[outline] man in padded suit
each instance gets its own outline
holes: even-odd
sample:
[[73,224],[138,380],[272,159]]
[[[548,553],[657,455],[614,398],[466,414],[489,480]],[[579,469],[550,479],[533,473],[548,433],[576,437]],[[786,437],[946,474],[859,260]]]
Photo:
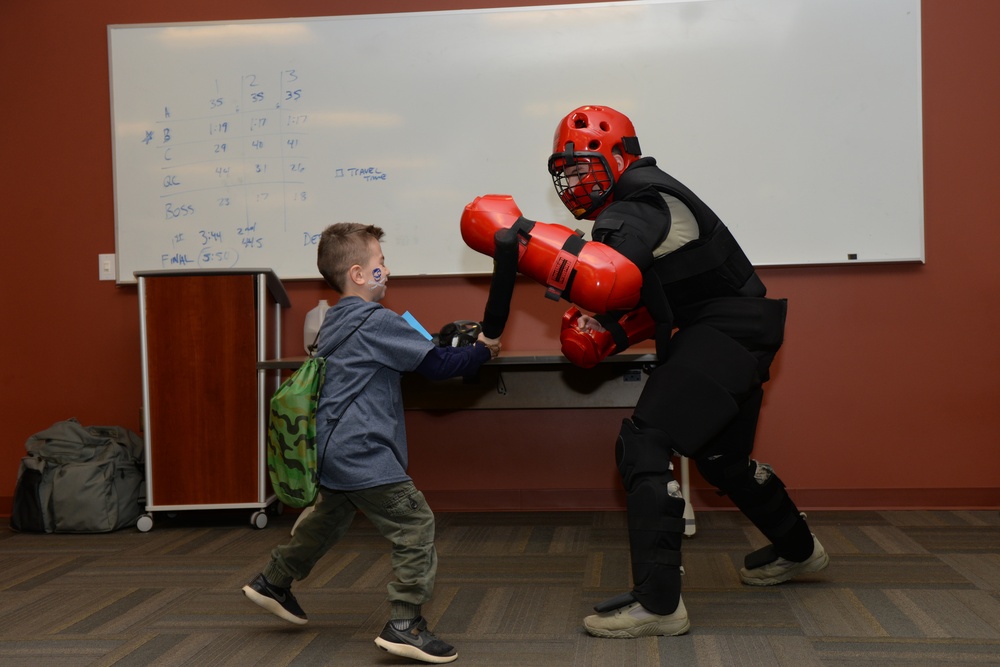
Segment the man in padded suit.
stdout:
[[[727,496],[772,543],[747,557],[740,576],[745,584],[770,585],[825,568],[829,558],[771,468],[750,459],[768,368],[783,339],[786,301],[765,298],[766,289],[728,229],[704,202],[684,185],[657,167],[653,157],[641,157],[634,127],[626,116],[608,107],[587,106],[571,112],[558,126],[548,167],[560,198],[577,219],[594,219],[592,236],[630,259],[643,274],[641,300],[655,323],[656,352],[660,362],[649,378],[631,418],[623,422],[616,448],[617,462],[626,490],[634,589],[597,607],[598,614],[585,618],[586,631],[598,636],[674,635],[688,631],[689,624],[681,596],[680,562],[684,501],[671,474],[670,460],[674,451],[692,457],[703,477]],[[586,329],[613,329],[619,318],[609,313],[593,321],[583,316],[577,326]]]
[[[584,367],[653,335],[658,359],[630,419],[624,419],[616,445],[616,459],[626,492],[633,590],[595,606],[597,613],[583,619],[587,633],[605,638],[684,634],[690,626],[681,595],[681,553],[684,501],[672,473],[671,459],[675,452],[692,458],[704,478],[728,497],[770,541],[769,546],[747,555],[740,576],[748,585],[772,585],[825,568],[830,560],[770,466],[750,459],[768,368],[783,339],[786,301],[765,298],[766,289],[733,236],[711,209],[683,184],[657,167],[654,157],[642,157],[632,122],[624,115],[604,106],[583,106],[566,115],[557,128],[548,167],[560,199],[577,219],[593,219],[593,238],[629,259],[641,274],[638,309],[586,316],[573,309],[563,319],[563,352]],[[577,304],[591,287],[579,280],[560,295]],[[542,224],[518,218],[512,229],[536,231]],[[467,207],[466,217],[473,221],[478,209],[491,203],[478,200]],[[526,273],[524,252],[517,269]],[[501,247],[497,236],[496,255],[498,268]]]

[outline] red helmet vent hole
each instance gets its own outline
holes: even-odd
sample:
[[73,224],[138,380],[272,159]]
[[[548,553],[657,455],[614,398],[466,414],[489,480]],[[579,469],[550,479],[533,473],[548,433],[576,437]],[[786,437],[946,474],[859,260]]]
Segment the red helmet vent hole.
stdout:
[[601,144],[598,140],[591,140],[588,144],[588,149],[591,151],[599,151]]

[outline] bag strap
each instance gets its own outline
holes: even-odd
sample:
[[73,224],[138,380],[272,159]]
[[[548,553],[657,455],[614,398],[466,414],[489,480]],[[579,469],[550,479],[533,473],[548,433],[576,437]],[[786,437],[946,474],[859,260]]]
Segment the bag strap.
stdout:
[[[331,420],[333,424],[328,434],[327,440],[324,444],[322,456],[318,463],[318,471],[322,470],[330,439],[340,420],[346,412],[375,376],[378,371],[376,371],[365,383],[359,391],[354,394],[339,416]],[[334,346],[330,353],[324,355],[324,359],[327,359],[357,331],[377,309],[372,309],[353,330]]]
[[307,351],[310,357],[314,357],[317,351],[318,346],[318,342],[320,331],[318,328],[316,334],[312,343],[308,345]]
[[359,391],[354,394],[339,416],[328,421],[333,423],[326,440],[324,444],[323,452],[318,464],[318,470],[322,470],[324,460],[328,450],[329,442],[335,429],[339,424],[342,417],[358,397],[367,387],[377,374],[377,370],[365,383]]
[[[338,342],[328,354],[323,355],[326,360],[355,333],[359,330],[359,329],[379,308],[374,308],[354,327],[354,329]],[[319,332],[317,332],[317,340],[318,342]]]
[[[328,359],[338,348],[360,328],[375,311],[374,309],[366,315],[358,325],[333,348],[330,353],[324,356],[324,359]],[[355,393],[339,416],[329,421],[334,421],[338,423],[342,417],[357,398],[364,390],[378,372],[377,370],[365,383],[359,391]]]

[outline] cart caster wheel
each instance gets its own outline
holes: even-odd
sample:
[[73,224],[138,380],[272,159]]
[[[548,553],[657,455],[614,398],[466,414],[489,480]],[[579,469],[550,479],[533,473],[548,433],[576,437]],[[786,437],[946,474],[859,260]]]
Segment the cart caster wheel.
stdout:
[[284,509],[284,505],[281,501],[277,501],[264,510],[267,511],[274,516],[282,516]]
[[265,528],[268,522],[267,513],[264,511],[257,511],[252,515],[251,520],[251,524],[258,529],[262,529]]
[[153,525],[153,520],[152,515],[147,513],[142,515],[137,519],[136,524],[136,528],[141,532],[148,532],[152,529]]

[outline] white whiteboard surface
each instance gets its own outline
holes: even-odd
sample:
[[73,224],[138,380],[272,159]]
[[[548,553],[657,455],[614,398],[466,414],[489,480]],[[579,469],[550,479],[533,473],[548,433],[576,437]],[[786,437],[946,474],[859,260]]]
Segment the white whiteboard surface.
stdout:
[[319,278],[315,265],[317,236],[333,221],[359,221],[384,227],[386,264],[395,275],[489,274],[493,261],[466,248],[458,232],[462,208],[479,194],[511,194],[527,218],[590,231],[590,222],[574,220],[557,199],[545,166],[558,119],[581,104],[607,104],[631,116],[644,152],[700,195],[721,216],[756,266],[923,260],[920,0],[699,0],[618,2],[540,7],[217,23],[109,26],[118,280],[132,283],[134,270],[267,266],[284,279]]

